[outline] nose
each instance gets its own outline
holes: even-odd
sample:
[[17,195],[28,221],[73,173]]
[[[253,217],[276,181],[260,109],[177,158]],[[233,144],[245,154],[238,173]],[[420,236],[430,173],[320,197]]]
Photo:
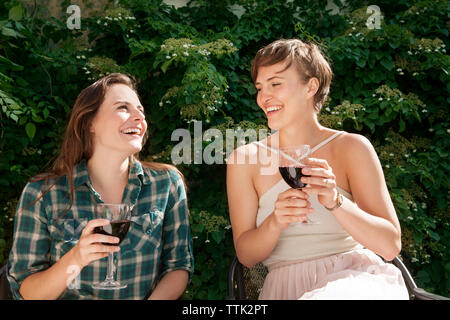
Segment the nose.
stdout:
[[137,122],[139,122],[145,120],[145,115],[140,110],[136,109],[133,111],[132,118],[133,120]]
[[261,105],[263,105],[268,102],[271,98],[271,92],[269,90],[262,88],[261,87],[258,93],[258,98],[260,102]]

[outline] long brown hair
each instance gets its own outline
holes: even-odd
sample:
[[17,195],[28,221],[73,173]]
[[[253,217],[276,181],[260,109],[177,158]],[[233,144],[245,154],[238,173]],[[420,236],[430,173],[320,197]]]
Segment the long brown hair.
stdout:
[[[66,212],[71,208],[74,197],[73,174],[73,168],[83,159],[89,160],[93,153],[93,141],[90,129],[92,122],[104,100],[108,88],[115,84],[123,84],[129,86],[137,95],[136,83],[133,77],[118,73],[112,73],[100,79],[81,91],[76,100],[65,132],[65,136],[58,154],[49,171],[38,175],[30,179],[32,182],[51,179],[52,178],[56,179],[65,175],[67,177],[69,185],[69,195],[70,199],[68,208]],[[185,185],[184,176],[175,166],[163,163],[149,162],[140,161],[144,167],[156,170],[174,170],[178,172],[182,178]],[[42,193],[38,200],[55,185],[53,183],[49,188]],[[144,145],[148,138],[147,131],[144,136],[142,144]],[[139,159],[138,153],[131,157]]]

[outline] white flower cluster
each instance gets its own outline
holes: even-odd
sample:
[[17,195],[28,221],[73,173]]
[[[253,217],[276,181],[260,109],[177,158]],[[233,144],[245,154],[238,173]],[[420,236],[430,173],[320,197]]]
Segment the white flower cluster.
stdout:
[[126,16],[122,17],[122,13],[118,13],[118,17],[115,17],[105,16],[103,19],[107,21],[103,22],[102,19],[101,19],[97,19],[96,23],[99,24],[99,25],[103,23],[104,26],[108,26],[108,21],[112,22],[114,21],[116,22],[124,20],[135,20],[137,19],[133,16]]
[[201,49],[197,52],[205,56],[209,56],[211,53],[211,52],[205,49]]
[[412,51],[413,50],[409,50],[407,51],[408,55],[419,55],[425,52],[425,53],[429,53],[436,52],[436,53],[441,52],[442,54],[446,54],[445,44],[441,44],[441,45],[434,48],[430,48],[430,47],[425,48],[421,45],[419,44],[416,50]]
[[207,106],[207,109],[210,111],[216,112],[219,110],[214,106]]

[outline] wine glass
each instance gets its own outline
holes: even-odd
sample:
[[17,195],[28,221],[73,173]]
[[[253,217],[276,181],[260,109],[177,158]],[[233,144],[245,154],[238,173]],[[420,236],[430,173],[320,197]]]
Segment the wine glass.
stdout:
[[[118,246],[125,237],[130,227],[130,221],[132,206],[125,204],[110,204],[100,203],[95,206],[94,218],[99,219],[106,219],[111,221],[109,225],[94,228],[94,233],[102,234],[119,238]],[[116,270],[114,260],[114,253],[108,253],[107,276],[103,282],[92,284],[93,289],[114,290],[126,288],[127,285],[115,280],[116,276]],[[101,243],[105,245],[116,245],[109,243]]]
[[[302,161],[310,156],[311,152],[309,145],[297,145],[299,146],[279,148],[278,163],[280,173],[285,182],[292,188],[300,190],[307,185],[301,181],[301,177],[306,176],[310,176],[302,174],[302,170],[306,165]],[[294,223],[292,225],[311,225],[320,224],[317,222],[315,222],[309,219],[308,214],[306,217],[306,221],[302,222]]]

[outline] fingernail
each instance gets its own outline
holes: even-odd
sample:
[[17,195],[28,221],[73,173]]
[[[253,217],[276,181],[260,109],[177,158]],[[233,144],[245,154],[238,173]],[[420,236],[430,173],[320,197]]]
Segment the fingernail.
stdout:
[[310,169],[308,168],[303,168],[302,171],[302,173],[309,173],[310,171]]
[[308,212],[313,213],[314,211],[314,209],[313,208],[309,208],[308,211]]

